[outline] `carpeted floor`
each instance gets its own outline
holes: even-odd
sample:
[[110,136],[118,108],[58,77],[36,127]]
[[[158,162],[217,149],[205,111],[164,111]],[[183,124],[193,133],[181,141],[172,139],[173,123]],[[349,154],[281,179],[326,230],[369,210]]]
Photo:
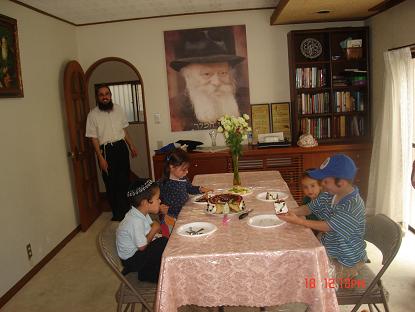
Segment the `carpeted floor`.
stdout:
[[[103,213],[86,233],[79,233],[74,239],[33,278],[0,310],[4,312],[29,312],[70,311],[85,312],[116,311],[116,304],[114,295],[119,284],[115,275],[106,264],[99,254],[96,243],[97,234],[110,219],[110,213]],[[406,233],[401,249],[385,276],[383,280],[390,293],[390,306],[392,312],[406,312],[414,310],[412,301],[415,291],[415,238],[412,233]],[[289,309],[285,307],[267,309],[267,311],[296,312],[305,310],[299,305]],[[234,307],[232,308],[225,308],[225,312],[248,312],[252,311],[259,312],[259,309]],[[368,251],[370,258],[375,264],[380,255],[373,247],[369,246]],[[187,312],[194,311],[194,307],[185,307],[179,312]],[[342,306],[341,312],[351,311],[352,306]],[[211,312],[217,309],[196,309],[202,312]]]

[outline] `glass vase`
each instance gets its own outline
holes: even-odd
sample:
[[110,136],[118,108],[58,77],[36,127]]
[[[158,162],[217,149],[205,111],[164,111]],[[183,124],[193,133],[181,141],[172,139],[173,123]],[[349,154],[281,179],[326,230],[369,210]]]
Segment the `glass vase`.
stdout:
[[241,181],[239,173],[239,155],[236,154],[232,154],[233,173],[233,185],[237,186],[241,185]]

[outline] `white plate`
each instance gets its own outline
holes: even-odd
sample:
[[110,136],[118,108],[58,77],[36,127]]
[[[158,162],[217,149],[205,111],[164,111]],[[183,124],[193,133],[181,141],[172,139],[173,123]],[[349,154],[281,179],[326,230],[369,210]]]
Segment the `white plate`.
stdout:
[[232,189],[234,187],[227,189],[226,192],[229,193],[237,195],[245,196],[250,195],[253,193],[253,188],[251,187],[243,187],[247,190],[246,193],[243,193],[233,192]]
[[[177,229],[177,233],[182,236],[191,237],[200,237],[208,235],[216,231],[217,229],[216,225],[213,224],[208,222],[194,222],[192,223],[184,224]],[[192,234],[192,232],[197,232],[197,234]]]
[[[275,198],[278,193],[278,199],[282,199],[283,200],[288,198],[289,196],[288,194],[283,192],[277,191],[268,191],[268,193],[274,194],[273,195]],[[272,199],[271,200],[267,200],[266,197],[267,192],[264,192],[257,194],[256,198],[262,201],[271,202],[276,201]]]
[[284,223],[286,223],[285,222],[279,219],[276,215],[269,214],[266,214],[262,215],[258,215],[251,217],[248,221],[248,225],[259,228],[271,228],[276,227]]

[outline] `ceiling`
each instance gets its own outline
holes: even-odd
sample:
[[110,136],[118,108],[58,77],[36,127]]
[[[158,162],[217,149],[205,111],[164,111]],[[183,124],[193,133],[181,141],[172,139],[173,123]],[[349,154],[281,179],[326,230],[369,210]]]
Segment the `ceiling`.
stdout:
[[293,24],[300,23],[337,21],[354,20],[363,20],[375,14],[385,10],[405,0],[281,0],[274,12],[271,18],[271,25],[282,24]]
[[[273,24],[291,24],[309,22],[320,22],[346,20],[357,20],[366,18],[399,3],[405,0],[68,0],[9,0],[77,26],[126,20],[193,14],[227,11],[233,11],[259,9],[275,9],[269,21]],[[320,14],[315,13],[322,10],[327,10],[331,13]]]

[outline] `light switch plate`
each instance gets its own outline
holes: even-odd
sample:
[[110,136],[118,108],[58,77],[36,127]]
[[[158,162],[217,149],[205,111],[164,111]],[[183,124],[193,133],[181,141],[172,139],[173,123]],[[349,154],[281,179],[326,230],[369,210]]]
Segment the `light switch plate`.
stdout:
[[160,124],[160,113],[155,113],[154,116],[154,120],[155,124]]

